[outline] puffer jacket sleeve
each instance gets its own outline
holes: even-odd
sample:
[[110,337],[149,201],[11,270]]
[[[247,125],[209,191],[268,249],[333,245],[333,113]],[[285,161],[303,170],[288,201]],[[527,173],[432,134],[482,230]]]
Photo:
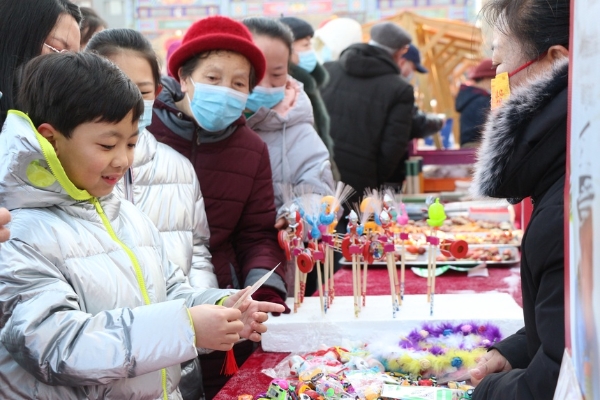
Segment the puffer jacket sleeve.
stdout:
[[378,159],[377,172],[379,185],[387,182],[394,172],[406,153],[411,134],[414,99],[413,86],[407,85],[404,90],[400,91],[396,96],[396,100],[394,104],[387,112],[387,119],[381,137]]
[[218,288],[218,284],[208,247],[210,236],[210,232],[206,214],[204,200],[198,179],[195,176],[195,172],[192,171],[194,175],[194,199],[195,197],[194,214],[193,249],[192,263],[188,277],[191,286],[197,289],[214,288]]
[[[194,330],[184,301],[171,301],[132,308],[122,308],[103,311],[94,316],[81,310],[78,296],[56,265],[33,247],[22,241],[14,239],[3,244],[0,253],[0,310],[0,340],[17,363],[41,382],[50,385],[79,386],[106,384],[112,381],[141,375],[183,362],[197,356]],[[102,353],[102,357],[92,356]]]
[[286,264],[285,256],[278,243],[276,229],[274,228],[275,214],[274,197],[272,175],[268,150],[264,143],[260,162],[256,172],[252,189],[234,233],[233,242],[238,262],[242,269],[243,287],[251,285],[257,281],[266,273],[277,265],[281,264],[276,271],[264,285],[274,288],[280,292],[282,299],[286,299],[287,289],[284,281]]
[[334,192],[334,182],[329,159],[329,153],[323,142],[313,127],[309,123],[304,123],[295,128],[303,130],[298,137],[298,141],[291,146],[288,146],[287,157],[291,165],[294,169],[292,172],[292,183],[293,187],[305,185],[313,189],[316,193],[326,195]]

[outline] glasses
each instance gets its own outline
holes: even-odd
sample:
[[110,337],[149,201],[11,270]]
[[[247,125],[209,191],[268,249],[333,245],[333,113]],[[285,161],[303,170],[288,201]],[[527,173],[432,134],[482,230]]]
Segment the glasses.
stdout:
[[57,53],[64,53],[69,51],[67,49],[59,50],[54,47],[49,45],[46,43],[44,43],[44,46],[48,47],[51,50]]

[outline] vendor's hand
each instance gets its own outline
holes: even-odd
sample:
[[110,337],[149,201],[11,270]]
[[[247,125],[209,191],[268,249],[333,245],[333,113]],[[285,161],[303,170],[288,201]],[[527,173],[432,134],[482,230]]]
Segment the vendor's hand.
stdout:
[[272,312],[272,316],[278,316],[282,313],[289,314],[291,311],[277,290],[267,286],[263,286],[258,289],[253,295],[253,299],[257,301],[274,303],[282,305],[285,310]]
[[261,341],[261,334],[267,332],[267,326],[263,324],[268,320],[268,312],[277,313],[278,315],[286,310],[283,305],[272,302],[256,301],[251,298],[247,298],[239,308],[242,313],[241,321],[244,323],[244,328],[240,334],[241,337],[257,342]]
[[240,320],[242,314],[240,310],[213,305],[200,305],[188,309],[192,318],[196,337],[196,347],[224,351],[231,349],[236,342],[240,339],[240,333],[244,329],[244,325]]
[[7,241],[10,237],[10,231],[4,226],[7,225],[11,220],[11,216],[7,209],[3,208],[0,208],[0,243]]
[[288,220],[284,217],[282,217],[277,220],[275,225],[274,226],[277,230],[281,230],[286,229],[289,225]]
[[471,384],[476,387],[487,375],[499,372],[504,372],[512,370],[512,367],[506,358],[496,349],[493,349],[479,358],[477,367],[470,370],[471,380]]

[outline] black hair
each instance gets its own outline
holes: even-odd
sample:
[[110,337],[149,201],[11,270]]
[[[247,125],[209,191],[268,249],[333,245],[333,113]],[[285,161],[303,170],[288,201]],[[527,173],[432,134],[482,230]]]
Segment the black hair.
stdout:
[[277,20],[264,17],[249,17],[242,20],[242,22],[250,31],[253,35],[262,35],[281,40],[289,50],[290,56],[292,53],[292,45],[294,41],[294,36],[289,26]]
[[87,44],[99,28],[107,28],[108,24],[98,15],[94,9],[87,7],[80,7],[81,12],[83,19],[80,26],[81,38],[80,43],[82,47]]
[[137,31],[130,29],[108,29],[98,33],[92,37],[87,46],[85,51],[91,51],[105,57],[109,58],[125,50],[130,50],[136,52],[146,60],[150,64],[155,84],[157,90],[161,80],[160,69],[157,56],[150,43],[142,34]]
[[47,122],[68,139],[76,127],[87,122],[96,122],[119,123],[132,111],[132,122],[138,121],[144,110],[144,103],[139,89],[118,67],[108,60],[98,55],[89,52],[69,53],[54,53],[34,58],[24,67],[21,85],[17,99],[17,108],[28,114],[36,127]]
[[570,0],[556,0],[552,1],[542,0],[491,0],[482,7],[482,14],[485,20],[504,34],[509,34],[520,42],[525,53],[530,59],[534,59],[548,50],[551,46],[560,45],[569,49],[570,27]]
[[[204,60],[210,57],[212,55],[228,51],[230,50],[210,50],[198,54],[192,57],[184,62],[181,67],[181,78],[185,79],[186,78],[191,76],[193,72],[200,64]],[[254,66],[250,64],[249,86],[251,91],[258,84],[257,79],[256,72]],[[178,71],[170,71],[174,74],[178,74]]]
[[0,64],[0,92],[4,93],[0,101],[0,128],[6,117],[6,112],[14,106],[16,94],[17,82],[14,76],[19,73],[18,68],[33,58],[41,54],[44,42],[55,26],[61,15],[71,15],[77,23],[81,23],[82,17],[78,6],[68,0],[0,0],[0,7]]

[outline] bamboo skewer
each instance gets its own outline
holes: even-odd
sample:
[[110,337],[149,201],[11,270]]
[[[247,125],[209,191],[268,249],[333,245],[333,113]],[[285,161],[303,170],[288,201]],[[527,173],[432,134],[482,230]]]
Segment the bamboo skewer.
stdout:
[[325,257],[323,266],[324,272],[324,309],[325,313],[327,313],[329,306],[329,274],[330,270],[329,267],[330,255],[328,249],[328,245],[324,245],[324,255]]
[[365,259],[364,264],[363,280],[362,295],[362,302],[363,308],[366,304],[366,298],[367,286],[368,266],[368,261],[366,260]]
[[329,290],[330,298],[330,304],[332,304],[334,299],[335,299],[335,295],[334,274],[334,252],[333,248],[329,247],[330,257],[330,265],[329,263],[330,271],[330,277],[331,275],[330,284],[330,292]]
[[321,314],[324,315],[325,311],[324,305],[323,290],[323,285],[321,269],[321,262],[317,259],[316,265],[317,271],[318,289],[320,301]]
[[356,277],[357,279],[357,255],[353,253],[352,258],[353,282],[354,307],[355,317],[358,317],[358,312],[359,314],[358,307],[357,287],[358,283]]
[[294,257],[295,278],[294,285],[294,313],[298,313],[297,312],[299,306],[300,294],[300,271],[297,264],[297,257]]

